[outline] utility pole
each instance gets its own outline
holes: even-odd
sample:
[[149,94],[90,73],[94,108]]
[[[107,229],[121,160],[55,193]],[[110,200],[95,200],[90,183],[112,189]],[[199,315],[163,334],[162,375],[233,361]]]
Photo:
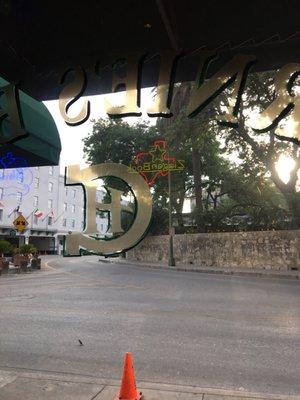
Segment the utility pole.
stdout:
[[171,193],[171,172],[169,168],[168,179],[168,186],[169,206],[169,256],[168,265],[171,266],[175,266],[175,262],[173,248],[173,235],[172,216],[172,212]]

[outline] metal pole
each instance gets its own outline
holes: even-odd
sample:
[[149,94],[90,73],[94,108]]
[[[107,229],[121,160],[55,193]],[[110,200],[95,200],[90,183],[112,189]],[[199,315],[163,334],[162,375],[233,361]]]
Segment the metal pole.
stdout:
[[168,178],[168,186],[169,206],[169,256],[168,265],[171,266],[175,266],[175,261],[173,253],[173,236],[172,217],[172,213],[171,194],[171,172],[169,169]]

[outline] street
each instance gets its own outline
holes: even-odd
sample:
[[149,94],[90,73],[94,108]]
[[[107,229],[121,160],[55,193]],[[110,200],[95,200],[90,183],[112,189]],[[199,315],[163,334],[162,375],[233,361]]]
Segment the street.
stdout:
[[[39,271],[26,275],[13,275],[0,278],[0,368],[6,369],[23,368],[27,370],[38,370],[71,373],[117,379],[121,378],[123,357],[126,350],[133,353],[137,380],[218,388],[242,389],[265,393],[300,394],[300,282],[296,280],[215,275],[151,269],[117,263],[103,263],[98,261],[98,257],[66,258],[50,255],[47,259],[48,266]],[[78,338],[83,342],[83,346],[79,345]]]

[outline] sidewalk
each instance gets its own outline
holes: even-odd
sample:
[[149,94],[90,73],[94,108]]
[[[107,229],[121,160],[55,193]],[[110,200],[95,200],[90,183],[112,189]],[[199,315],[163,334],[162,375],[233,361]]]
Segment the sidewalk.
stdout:
[[99,262],[113,263],[117,263],[130,265],[149,268],[157,269],[161,269],[177,271],[194,272],[200,273],[219,274],[227,275],[250,276],[268,278],[298,279],[300,279],[300,270],[286,270],[288,271],[280,270],[255,269],[235,268],[227,268],[209,267],[205,267],[198,265],[189,265],[179,264],[174,267],[170,267],[165,263],[157,263],[129,260],[122,258],[111,258],[99,257]]
[[[64,374],[40,372],[9,370],[0,370],[0,400],[18,400],[16,399],[28,400],[114,400],[119,388],[120,382],[115,380],[70,374]],[[143,394],[145,400],[241,400],[245,399],[292,400],[300,400],[300,396],[296,395],[281,395],[261,393],[251,393],[245,391],[195,387],[193,386],[184,386],[144,382],[137,382],[137,387]]]

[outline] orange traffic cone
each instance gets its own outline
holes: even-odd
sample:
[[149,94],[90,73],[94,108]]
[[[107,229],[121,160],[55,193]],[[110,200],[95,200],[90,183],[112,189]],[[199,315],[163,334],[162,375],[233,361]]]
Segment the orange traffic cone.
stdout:
[[124,367],[120,390],[118,395],[116,396],[114,400],[140,400],[142,396],[142,393],[137,391],[134,372],[132,354],[128,352],[128,353],[125,354],[124,363]]

